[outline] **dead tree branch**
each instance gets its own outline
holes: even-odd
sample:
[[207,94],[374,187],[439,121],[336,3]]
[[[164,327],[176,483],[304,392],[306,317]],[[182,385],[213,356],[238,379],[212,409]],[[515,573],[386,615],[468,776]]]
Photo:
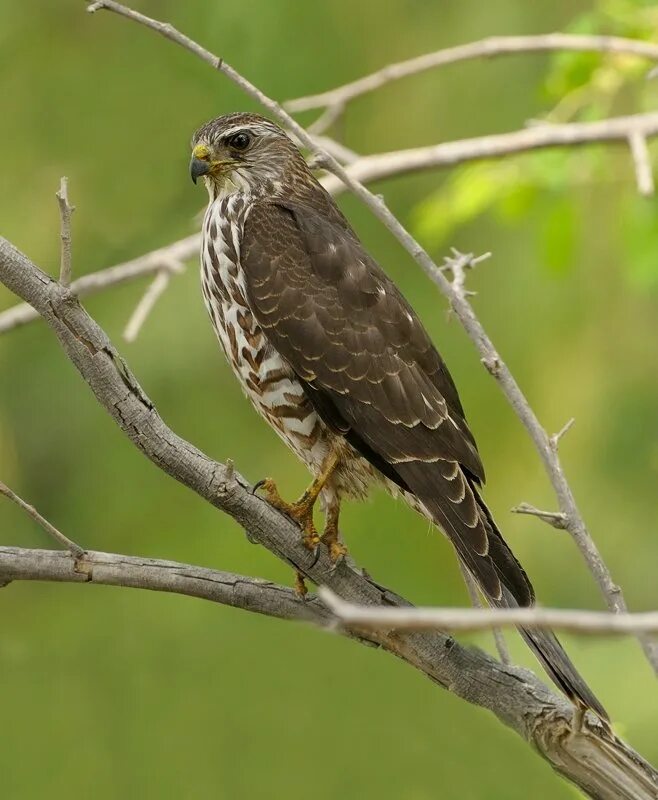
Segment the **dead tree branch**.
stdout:
[[71,216],[76,207],[70,205],[68,197],[68,178],[62,177],[60,180],[60,187],[56,195],[58,202],[60,214],[60,227],[61,249],[60,272],[60,282],[65,286],[69,286],[71,282],[72,272],[71,231]]
[[[648,112],[591,122],[574,122],[561,124],[541,123],[512,132],[459,140],[427,146],[363,156],[346,167],[347,174],[356,181],[366,183],[426,170],[458,165],[464,162],[496,158],[540,149],[602,143],[623,143],[631,148],[638,185],[643,194],[647,192],[651,170],[647,155],[640,151],[638,142],[658,136],[658,112]],[[341,193],[339,176],[334,176],[324,181],[325,188],[333,194]]]
[[[84,311],[72,293],[40,271],[5,240],[0,240],[0,278],[9,288],[38,310],[55,332],[65,350],[99,400],[134,444],[162,469],[235,518],[248,531],[248,535],[295,568],[357,606],[408,606],[407,602],[369,580],[346,562],[333,569],[324,551],[316,562],[300,542],[298,530],[292,523],[250,492],[247,483],[229,466],[213,461],[166,427],[127,366],[102,331]],[[463,698],[488,708],[538,749],[558,770],[595,798],[654,798],[657,784],[655,771],[621,741],[607,734],[595,720],[588,719],[582,731],[572,729],[572,708],[524,671],[499,664],[483,654],[460,647],[452,639],[434,631],[401,634],[378,630],[367,634],[354,632],[410,663]],[[448,298],[455,313],[473,339],[487,368],[495,377],[532,436],[556,490],[567,527],[581,547],[611,607],[626,610],[620,594],[587,533],[557,459],[557,449],[537,420],[474,314],[464,292],[453,286],[421,247],[388,210],[383,201],[370,193],[351,173],[358,160],[346,169],[273,101],[223,61],[169,25],[151,19],[111,0],[98,0],[88,10],[108,9],[149,27],[191,51],[232,80],[290,130],[315,156],[316,160],[355,193],[391,231]],[[162,261],[150,269],[140,264],[140,274],[162,270]],[[545,458],[545,447],[555,454],[555,459]],[[132,277],[125,268],[122,281]]]
[[[606,600],[609,609],[616,612],[626,612],[627,608],[621,589],[614,581],[585,524],[561,465],[557,450],[529,404],[511,372],[498,353],[475,314],[464,290],[450,282],[425,250],[390,211],[381,197],[373,194],[329,153],[320,149],[314,138],[285,111],[281,105],[266,95],[221,58],[215,55],[168,24],[152,19],[113,0],[100,0],[90,5],[89,10],[107,9],[147,27],[188,50],[223,74],[266,109],[315,155],[316,161],[339,179],[361,200],[395,237],[448,299],[455,314],[476,346],[484,365],[498,382],[505,395],[527,430],[540,456],[557,496],[561,512],[565,514],[565,527],[571,534]],[[655,642],[639,636],[643,650],[654,671],[658,672],[658,647]],[[657,113],[653,123],[658,124]]]
[[196,597],[229,606],[280,619],[301,620],[325,627],[335,623],[335,618],[316,596],[301,600],[293,590],[269,581],[170,561],[91,551],[87,551],[77,561],[68,554],[61,551],[0,547],[0,585],[16,581],[37,581],[86,583],[146,589]]
[[[536,149],[613,142],[626,142],[631,149],[638,188],[642,194],[653,192],[653,178],[645,142],[658,134],[658,113],[652,112],[605,120],[600,122],[568,123],[561,125],[539,125],[513,132],[492,136],[477,137],[429,146],[364,156],[358,156],[343,146],[323,137],[313,136],[314,147],[332,145],[332,153],[347,164],[345,172],[356,181],[368,183],[392,177],[484,159],[502,157]],[[198,254],[201,238],[198,233],[131,260],[84,276],[72,282],[71,289],[81,296],[97,293],[107,288],[167,270],[176,265],[172,272],[180,272],[184,263]],[[0,313],[0,334],[21,326],[38,318],[38,314],[27,304],[20,304]],[[334,196],[341,194],[349,186],[335,174],[322,176],[321,183]],[[324,154],[320,153],[318,167],[325,164]]]
[[[0,238],[0,282],[36,308],[54,332],[64,350],[100,402],[135,446],[162,470],[241,523],[250,538],[321,586],[325,585],[342,598],[360,606],[408,606],[408,602],[372,581],[345,561],[334,567],[323,547],[317,558],[303,545],[297,526],[257,496],[232,466],[215,462],[166,426],[123,359],[70,291],[41,271],[7,241]],[[530,672],[501,664],[480,651],[463,647],[449,637],[436,631],[401,634],[388,631],[361,632],[355,629],[352,633],[392,653],[464,699],[489,709],[533,746],[554,768],[594,798],[605,800],[643,800],[655,797],[658,775],[648,763],[589,714],[582,727],[572,727],[574,710],[564,699],[553,694]],[[174,590],[154,583],[175,580],[183,593],[200,594],[199,574],[193,572],[187,581],[177,568],[167,566],[165,574],[154,569],[162,563],[141,559],[117,568],[128,576],[125,584]],[[73,557],[58,552],[52,556],[29,556],[35,563],[23,566],[23,574],[34,566],[33,579],[45,578],[48,570],[56,571],[59,580],[82,580],[72,571]],[[112,571],[125,557],[99,554],[101,565],[96,567],[92,553],[88,573],[93,581],[120,582]],[[0,551],[2,582],[18,579],[18,561],[26,556],[19,550]],[[288,609],[293,601],[295,616],[300,604],[284,592]],[[253,600],[263,608],[262,593]]]
[[287,110],[294,113],[319,108],[333,111],[332,124],[342,113],[349,102],[358,97],[376,90],[391,82],[435,68],[463,61],[481,58],[490,58],[506,54],[514,54],[556,51],[595,51],[614,54],[631,55],[658,62],[658,44],[620,37],[552,33],[548,34],[521,36],[497,36],[429,53],[401,62],[390,64],[375,72],[356,80],[328,91],[287,101],[284,105]]
[[79,558],[84,555],[85,550],[62,533],[44,517],[32,506],[20,497],[5,484],[0,481],[0,493],[19,507],[51,536],[71,553],[74,558]]
[[343,625],[360,629],[405,631],[440,630],[455,632],[468,632],[488,630],[497,627],[553,628],[582,634],[619,635],[641,632],[658,633],[658,611],[621,614],[594,611],[553,609],[539,607],[525,608],[437,608],[433,607],[395,608],[372,608],[360,606],[344,601],[328,588],[321,587],[318,594]]
[[0,480],[0,493],[16,504],[20,508],[62,546],[70,552],[76,559],[82,557],[85,552],[83,548],[63,534],[37,511],[34,507],[30,505]]

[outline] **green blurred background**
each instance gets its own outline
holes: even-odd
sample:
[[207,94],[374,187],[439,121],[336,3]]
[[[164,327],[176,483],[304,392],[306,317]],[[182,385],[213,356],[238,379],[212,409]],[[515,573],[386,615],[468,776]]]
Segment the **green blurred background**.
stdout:
[[[104,587],[12,584],[0,593],[3,734],[0,769],[3,797],[313,798],[569,798],[576,793],[489,713],[466,705],[398,661],[332,635],[184,598]],[[547,427],[556,431],[572,415],[578,421],[561,448],[569,478],[597,542],[634,610],[656,608],[658,436],[658,201],[638,197],[625,147],[547,153],[389,181],[375,187],[440,260],[450,246],[494,254],[471,278],[477,312]],[[59,221],[54,194],[61,174],[68,175],[74,205],[74,266],[77,276],[111,265],[191,233],[206,196],[187,177],[189,136],[198,125],[219,113],[257,107],[207,65],[144,29],[110,14],[86,15],[83,2],[0,0],[1,232],[46,270],[57,270]],[[0,337],[0,477],[87,548],[174,559],[291,582],[292,574],[264,550],[250,545],[236,525],[157,470],[134,449],[99,406],[44,326],[39,322]],[[489,35],[572,30],[609,32],[658,40],[658,8],[644,2],[565,0],[474,2],[252,0],[248,3],[135,0],[140,10],[168,20],[229,61],[273,97],[285,99],[331,87],[395,60]],[[515,129],[531,118],[586,119],[656,107],[658,88],[644,79],[646,64],[630,59],[573,54],[524,56],[461,64],[392,85],[351,105],[339,135],[358,152],[367,153]],[[216,458],[231,457],[250,480],[273,474],[289,496],[302,490],[305,471],[245,402],[221,356],[205,315],[195,265],[174,279],[134,345],[121,342],[121,332],[146,284],[136,282],[84,302],[125,355],[164,418],[176,431]],[[458,325],[446,318],[446,304],[411,260],[356,200],[343,196],[341,204],[369,248],[419,311],[453,371],[489,472],[487,499],[546,606],[601,608],[602,600],[568,535],[508,511],[522,499],[552,509],[556,503],[530,441]],[[450,547],[412,512],[379,494],[371,503],[347,508],[343,525],[353,555],[372,575],[420,603],[463,605],[468,600]],[[623,735],[649,759],[658,760],[656,685],[635,641],[563,637]],[[52,544],[19,510],[0,501],[1,544],[46,547]],[[515,637],[509,636],[515,660],[539,669]],[[0,309],[15,301],[0,288]],[[491,640],[484,634],[472,640],[489,650]]]

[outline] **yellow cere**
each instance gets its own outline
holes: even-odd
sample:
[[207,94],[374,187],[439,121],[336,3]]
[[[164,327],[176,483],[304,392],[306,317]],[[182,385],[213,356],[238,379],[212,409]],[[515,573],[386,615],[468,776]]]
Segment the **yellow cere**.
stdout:
[[201,160],[205,160],[209,159],[210,153],[209,149],[206,145],[200,144],[195,146],[192,154],[194,158]]

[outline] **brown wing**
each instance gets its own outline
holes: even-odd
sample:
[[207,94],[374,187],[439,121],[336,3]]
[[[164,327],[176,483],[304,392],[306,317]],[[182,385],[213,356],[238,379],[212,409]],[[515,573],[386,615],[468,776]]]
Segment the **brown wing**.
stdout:
[[[245,224],[241,255],[252,310],[272,345],[281,353],[299,377],[319,415],[383,473],[418,498],[445,533],[492,603],[500,606],[531,605],[535,598],[526,574],[503,539],[477,490],[485,475],[455,387],[445,365],[409,304],[364,249],[336,207],[323,200],[323,214],[299,203],[258,203],[252,208]],[[520,631],[554,680],[572,698],[606,718],[606,714],[550,631]]]
[[[323,418],[344,434],[365,457],[424,503],[494,599],[501,595],[498,573],[503,567],[515,574],[520,569],[513,557],[494,564],[489,553],[492,528],[484,516],[472,485],[484,480],[484,471],[452,379],[422,325],[402,295],[365,250],[342,217],[328,218],[299,203],[256,203],[246,220],[241,252],[250,303],[270,342],[286,359],[307,388],[308,395]],[[508,576],[515,594],[528,595],[527,582],[523,573]]]

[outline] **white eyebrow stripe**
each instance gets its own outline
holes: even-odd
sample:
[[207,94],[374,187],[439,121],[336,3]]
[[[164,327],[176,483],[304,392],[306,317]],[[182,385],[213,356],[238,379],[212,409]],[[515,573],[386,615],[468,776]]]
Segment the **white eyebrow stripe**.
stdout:
[[245,124],[235,126],[225,131],[221,131],[221,137],[224,138],[243,131],[253,133],[275,132],[275,128],[262,124],[245,123]]

